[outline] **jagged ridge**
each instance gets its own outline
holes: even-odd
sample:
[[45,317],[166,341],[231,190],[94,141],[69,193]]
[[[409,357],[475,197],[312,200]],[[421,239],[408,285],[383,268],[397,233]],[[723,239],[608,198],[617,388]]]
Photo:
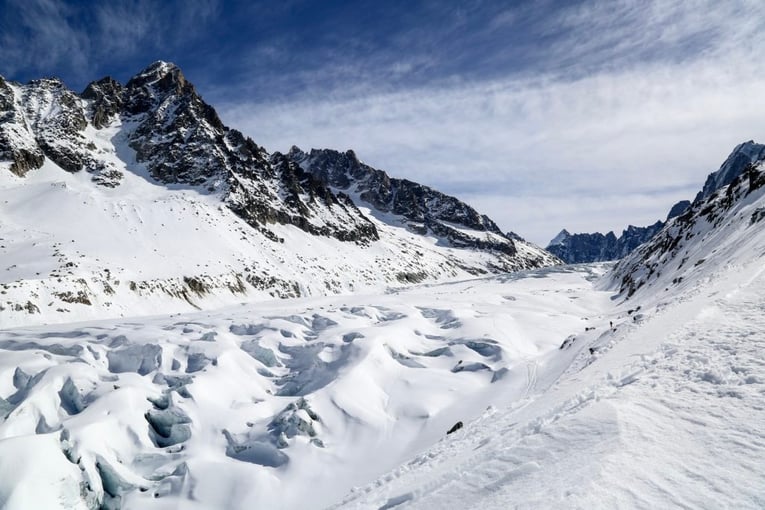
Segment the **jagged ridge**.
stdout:
[[[286,156],[276,153],[275,158],[284,158],[297,164],[325,184],[335,189],[350,193],[375,210],[401,216],[410,230],[422,234],[432,234],[444,239],[452,246],[496,250],[513,257],[517,252],[514,240],[503,233],[492,220],[454,197],[446,195],[431,188],[405,179],[392,178],[384,171],[370,167],[359,160],[353,151],[318,150],[314,149],[307,153],[294,146]],[[487,234],[480,237],[466,234],[454,226]]]
[[[666,222],[659,221],[653,225],[646,227],[629,226],[617,240],[611,231],[605,235],[599,233],[587,234],[570,234],[564,229],[551,241],[546,249],[568,263],[577,263],[614,260],[623,258],[639,246],[653,238],[672,219],[682,215],[691,207],[691,201],[683,200],[673,205],[667,216]],[[742,174],[750,165],[765,158],[765,145],[757,144],[751,140],[736,146],[732,152],[716,172],[709,174],[702,189],[693,200],[694,205],[701,202]]]

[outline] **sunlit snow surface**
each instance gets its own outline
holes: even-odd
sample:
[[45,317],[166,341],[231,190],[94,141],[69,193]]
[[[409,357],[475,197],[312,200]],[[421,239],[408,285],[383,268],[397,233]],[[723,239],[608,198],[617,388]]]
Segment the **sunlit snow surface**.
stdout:
[[189,315],[0,331],[0,405],[8,416],[0,425],[0,472],[14,471],[14,477],[0,479],[0,492],[9,508],[26,508],[46,493],[39,488],[51,486],[50,502],[81,494],[96,499],[104,492],[121,498],[124,506],[138,508],[173,506],[180,500],[206,508],[261,508],[320,507],[337,501],[354,486],[366,483],[438,441],[456,421],[476,418],[490,405],[504,406],[527,394],[541,369],[567,336],[603,322],[599,315],[608,306],[609,294],[590,290],[600,269],[546,271],[438,285],[428,285],[382,295],[337,297],[264,303]]
[[334,508],[355,509],[423,508],[430,509],[459,508],[503,509],[508,508],[765,508],[765,379],[765,270],[759,257],[752,264],[729,267],[726,272],[667,301],[658,300],[638,310],[621,306],[614,314],[614,329],[581,349],[569,367],[556,371],[570,360],[553,353],[538,371],[551,377],[531,379],[526,396],[509,406],[488,408],[479,419],[370,484],[357,488]]
[[[302,299],[237,306],[213,312],[0,331],[0,404],[6,417],[0,425],[0,505],[4,508],[86,508],[98,501],[127,508],[419,508],[762,507],[765,490],[765,365],[762,361],[765,333],[762,267],[756,260],[664,300],[645,301],[636,312],[636,303],[617,301],[593,284],[606,267],[561,268],[399,290],[384,294]],[[445,434],[458,420],[466,426],[452,435]]]

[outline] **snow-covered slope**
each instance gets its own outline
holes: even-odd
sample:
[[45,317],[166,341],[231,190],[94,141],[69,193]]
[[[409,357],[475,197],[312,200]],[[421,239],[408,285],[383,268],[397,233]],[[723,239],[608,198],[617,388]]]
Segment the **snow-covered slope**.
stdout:
[[336,508],[348,509],[539,508],[714,508],[759,509],[765,505],[765,367],[761,358],[765,343],[765,274],[762,257],[765,241],[761,234],[757,248],[743,264],[733,260],[725,272],[699,284],[692,294],[674,293],[657,306],[644,305],[637,312],[625,305],[612,309],[613,331],[600,320],[593,335],[579,335],[569,349],[543,357],[534,380],[513,405],[492,407],[461,429],[373,482],[355,489]]
[[681,215],[673,219],[654,237],[616,265],[607,284],[612,286],[616,285],[621,295],[630,298],[637,293],[659,299],[673,287],[684,289],[696,285],[698,281],[725,269],[732,261],[745,260],[759,254],[754,247],[759,246],[765,213],[765,170],[762,160],[751,164],[729,184],[717,190],[706,198],[697,201]]
[[[414,229],[404,210],[384,210],[332,188],[283,155],[271,155],[237,131],[226,127],[175,65],[157,61],[124,85],[107,78],[92,83],[78,96],[56,79],[37,80],[24,85],[0,81],[0,318],[2,327],[208,308],[255,299],[347,293],[358,290],[545,266],[558,260],[537,247],[455,217],[447,235],[441,229]],[[475,211],[453,198],[437,194],[457,210]]]
[[458,420],[471,421],[490,405],[505,406],[547,382],[547,355],[554,351],[569,360],[571,351],[557,350],[565,339],[592,326],[602,327],[610,293],[592,291],[592,282],[603,270],[546,270],[436,285],[423,285],[382,295],[357,295],[268,302],[187,315],[11,329],[0,334],[0,474],[0,505],[4,508],[82,508],[98,506],[129,508],[320,508],[338,501],[352,487],[370,481],[440,439]]
[[745,167],[737,177],[669,222],[660,233],[610,270],[593,288],[617,292],[586,331],[567,338],[558,351],[548,351],[535,360],[538,368],[528,389],[516,394],[512,405],[490,408],[462,428],[374,482],[354,489],[333,509],[432,508],[763,508],[765,502],[765,369],[761,354],[765,346],[765,228],[765,175],[760,161]]

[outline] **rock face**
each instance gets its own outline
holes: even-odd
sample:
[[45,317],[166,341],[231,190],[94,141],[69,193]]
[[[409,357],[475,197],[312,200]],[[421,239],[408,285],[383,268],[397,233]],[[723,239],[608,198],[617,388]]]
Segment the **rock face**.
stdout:
[[676,203],[670,210],[667,216],[667,221],[684,213],[691,205],[691,201],[687,200],[683,200]]
[[23,176],[31,170],[40,168],[44,161],[44,153],[37,143],[32,133],[23,113],[18,106],[14,91],[5,80],[0,77],[0,161],[10,161],[9,170],[19,176]]
[[567,263],[586,263],[591,262],[617,260],[623,257],[652,237],[664,226],[664,222],[658,221],[649,227],[637,227],[629,225],[618,239],[612,231],[606,234],[596,233],[571,234],[564,229],[553,239],[546,249]]
[[377,239],[377,232],[369,220],[343,198],[320,186],[294,165],[272,164],[266,151],[238,131],[224,126],[214,109],[205,103],[177,66],[163,62],[156,62],[129,80],[124,87],[110,78],[90,83],[81,96],[91,101],[88,111],[94,128],[104,127],[118,118],[132,126],[127,138],[129,147],[135,151],[136,160],[146,166],[151,177],[164,184],[192,186],[209,193],[219,192],[230,208],[256,228],[267,231],[267,225],[273,223],[292,224],[312,234],[365,243]]
[[751,140],[737,146],[718,170],[708,176],[703,188],[697,195],[694,201],[695,203],[709,197],[716,191],[729,184],[737,177],[751,164],[765,158],[765,145],[755,143]]
[[280,161],[285,160],[297,165],[323,184],[333,189],[356,197],[361,203],[377,212],[400,216],[408,229],[417,233],[435,235],[451,246],[493,250],[512,256],[518,253],[515,243],[524,240],[505,235],[491,219],[459,200],[428,187],[405,179],[392,178],[384,171],[370,167],[359,160],[353,151],[340,152],[326,149],[305,152],[293,146],[287,155],[275,154],[272,160]]

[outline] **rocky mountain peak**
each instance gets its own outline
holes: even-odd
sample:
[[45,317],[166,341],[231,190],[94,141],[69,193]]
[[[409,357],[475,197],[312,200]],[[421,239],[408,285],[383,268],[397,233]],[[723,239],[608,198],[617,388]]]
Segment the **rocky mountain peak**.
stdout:
[[34,79],[29,81],[27,85],[32,88],[40,89],[57,90],[66,89],[66,87],[62,80],[56,77],[46,77],[44,78]]
[[92,101],[92,107],[90,111],[90,115],[91,121],[96,129],[101,129],[109,124],[122,110],[124,103],[123,93],[125,88],[117,81],[108,76],[96,81],[90,83],[81,94],[81,98]]
[[562,243],[572,235],[564,228],[552,239],[549,243],[550,246],[563,244]]
[[134,88],[152,86],[162,90],[170,90],[174,89],[176,93],[180,93],[188,83],[180,68],[175,64],[162,61],[156,61],[138,73],[128,81],[127,88]]
[[673,205],[668,214],[666,221],[667,221],[682,214],[691,206],[691,202],[688,200],[682,200]]
[[203,115],[209,117],[208,121],[216,127],[222,129],[222,124],[212,109],[200,97],[191,83],[187,81],[181,70],[174,64],[158,61],[131,78],[126,84],[125,103],[128,113],[135,115],[154,111],[167,109],[169,105],[175,103],[181,106],[193,106],[201,111]]
[[708,176],[703,188],[695,198],[694,202],[697,202],[712,195],[717,190],[731,183],[737,176],[741,174],[748,165],[765,157],[765,145],[755,143],[752,139],[736,146],[732,152],[718,170]]

